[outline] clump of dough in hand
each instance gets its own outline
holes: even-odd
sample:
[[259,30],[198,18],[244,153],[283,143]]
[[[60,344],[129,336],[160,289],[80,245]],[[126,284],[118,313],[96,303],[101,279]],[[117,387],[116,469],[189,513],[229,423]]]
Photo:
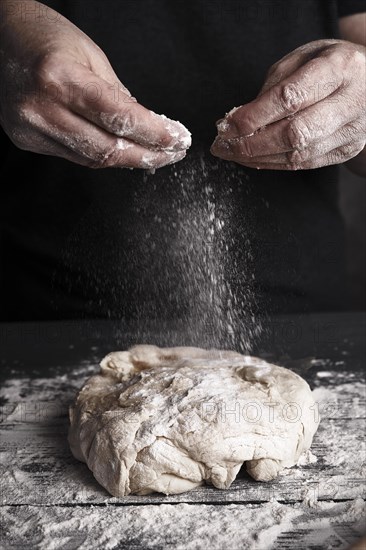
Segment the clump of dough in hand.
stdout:
[[312,393],[307,383],[294,372],[253,357],[244,356],[234,352],[193,348],[160,348],[153,346],[137,346],[127,351],[111,353],[102,361],[100,373],[89,379],[79,393],[75,403],[70,409],[71,423],[69,441],[74,456],[87,464],[100,484],[118,498],[132,493],[144,495],[154,492],[173,494],[190,490],[206,481],[221,489],[228,489],[244,462],[249,474],[256,480],[267,481],[274,479],[283,468],[294,466],[303,452],[308,450],[318,426]]
[[155,115],[161,117],[165,122],[165,127],[168,132],[175,141],[175,145],[174,149],[176,150],[177,147],[182,150],[186,150],[190,147],[192,143],[192,139],[191,134],[189,131],[181,122],[170,119],[164,115]]

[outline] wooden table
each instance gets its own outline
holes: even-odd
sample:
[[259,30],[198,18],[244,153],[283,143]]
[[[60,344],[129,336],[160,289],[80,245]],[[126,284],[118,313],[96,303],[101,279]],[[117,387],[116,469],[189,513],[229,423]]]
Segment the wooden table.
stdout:
[[365,358],[365,317],[361,312],[279,317],[266,321],[266,331],[255,352],[266,359],[291,368],[303,376],[322,398],[319,408],[322,421],[311,448],[317,460],[288,470],[275,481],[268,483],[256,483],[243,472],[226,492],[205,485],[182,495],[113,498],[100,487],[86,466],[73,459],[67,443],[68,405],[86,377],[97,370],[98,361],[109,351],[126,348],[136,343],[173,344],[198,344],[184,338],[180,329],[151,327],[141,336],[134,326],[115,322],[72,322],[0,325],[1,373],[1,516],[2,522],[1,549],[60,548],[69,550],[79,548],[142,549],[185,548],[240,549],[347,548],[363,534],[362,501],[365,497],[365,389],[364,380]]

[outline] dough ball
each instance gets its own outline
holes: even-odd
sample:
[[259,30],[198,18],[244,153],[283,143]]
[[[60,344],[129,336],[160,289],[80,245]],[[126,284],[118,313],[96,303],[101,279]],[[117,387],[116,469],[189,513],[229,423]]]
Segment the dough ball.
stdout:
[[154,492],[169,494],[182,493],[206,482],[220,489],[228,489],[244,462],[249,474],[256,480],[267,481],[274,479],[283,468],[295,465],[303,452],[309,449],[317,426],[314,402],[309,386],[301,377],[289,370],[250,356],[244,356],[236,352],[183,347],[162,349],[155,346],[140,345],[127,351],[111,353],[101,363],[101,372],[87,381],[70,410],[70,426],[69,441],[74,456],[87,464],[100,484],[116,497],[132,494],[144,495]]

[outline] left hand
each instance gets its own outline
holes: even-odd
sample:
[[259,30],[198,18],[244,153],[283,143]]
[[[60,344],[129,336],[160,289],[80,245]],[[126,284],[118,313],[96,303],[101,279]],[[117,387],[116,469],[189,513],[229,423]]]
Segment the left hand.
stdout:
[[284,57],[271,68],[259,96],[251,102],[231,111],[223,120],[218,122],[218,135],[210,149],[214,155],[252,168],[284,170],[310,169],[346,162],[360,153],[366,145],[366,47],[341,40],[320,40],[302,46]]

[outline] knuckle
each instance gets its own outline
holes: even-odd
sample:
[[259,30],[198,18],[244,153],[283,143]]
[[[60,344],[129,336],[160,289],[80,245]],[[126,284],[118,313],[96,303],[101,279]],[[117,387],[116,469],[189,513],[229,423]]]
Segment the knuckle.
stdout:
[[304,149],[309,146],[312,140],[312,133],[310,129],[306,123],[300,119],[295,118],[289,122],[286,130],[286,134],[287,141],[292,149],[300,150]]
[[347,70],[353,69],[354,63],[356,66],[360,65],[364,70],[364,57],[361,53],[358,48],[353,45],[342,44],[342,46],[334,49],[330,56],[332,61],[336,66],[341,67]]
[[287,164],[293,168],[291,169],[295,169],[297,168],[303,163],[309,159],[309,152],[306,148],[305,150],[297,150],[291,151],[287,153]]
[[117,162],[119,165],[121,161],[121,156],[119,152],[117,152],[115,147],[109,148],[104,150],[97,153],[95,159],[92,160],[90,167],[97,170],[111,167],[116,166]]
[[280,87],[279,94],[279,99],[280,105],[283,110],[288,113],[294,113],[298,111],[306,100],[308,95],[305,89],[294,83],[288,83]]
[[338,43],[329,46],[326,51],[328,59],[338,73],[345,75],[353,75],[355,70],[359,70],[365,73],[365,58],[359,47],[353,44],[342,43],[341,45]]
[[320,56],[321,57],[318,56],[319,52],[318,52],[312,54],[316,56],[315,57],[311,57],[308,62],[307,65],[307,70],[313,74],[317,74],[321,73],[324,69],[324,59]]
[[114,124],[115,125],[119,135],[122,137],[127,137],[133,135],[137,124],[137,119],[135,113],[130,109],[126,109],[123,114],[116,117]]
[[64,60],[60,59],[58,55],[54,53],[51,53],[39,59],[33,67],[33,74],[36,81],[38,85],[43,86],[56,82],[61,81],[60,73],[64,64]]
[[359,66],[364,70],[365,57],[361,53],[358,49],[352,46],[350,47],[346,47],[344,54],[345,60],[347,64],[347,65],[351,64],[351,68],[354,64],[357,68]]
[[337,70],[344,71],[347,67],[346,68],[347,63],[345,54],[343,51],[339,51],[339,49],[333,47],[330,51],[329,53],[329,57],[328,58],[330,62]]

